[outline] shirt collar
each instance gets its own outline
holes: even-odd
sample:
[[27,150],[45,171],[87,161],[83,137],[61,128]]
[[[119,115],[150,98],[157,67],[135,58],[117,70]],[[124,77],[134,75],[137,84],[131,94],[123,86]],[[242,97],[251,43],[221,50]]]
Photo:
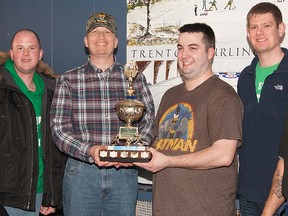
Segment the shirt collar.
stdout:
[[[102,73],[103,71],[96,66],[92,64],[90,57],[89,55],[88,60],[88,62],[91,67],[97,72],[95,73]],[[116,58],[114,55],[113,59],[114,57],[114,61],[112,65],[103,72],[112,72],[115,70],[113,70],[116,64]]]

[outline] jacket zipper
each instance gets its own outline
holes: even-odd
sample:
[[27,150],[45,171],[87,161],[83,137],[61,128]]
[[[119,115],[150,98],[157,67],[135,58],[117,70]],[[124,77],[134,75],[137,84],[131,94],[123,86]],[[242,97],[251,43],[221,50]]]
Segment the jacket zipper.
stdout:
[[[31,169],[28,171],[30,171],[29,176],[30,177],[29,188],[27,192],[28,196],[27,210],[28,209],[30,209],[31,204],[31,200],[33,189],[33,174],[32,176],[33,172],[34,163],[33,150],[33,145],[32,148],[30,150],[31,158],[27,158],[30,160],[31,160]],[[30,128],[33,128],[33,125],[31,119],[33,118],[30,115],[26,117],[31,117],[29,118]],[[26,108],[29,111],[30,111],[28,102],[27,101],[25,102]],[[29,134],[31,135],[31,142],[33,142],[34,138],[34,137],[33,133]],[[27,112],[29,113],[31,112]]]

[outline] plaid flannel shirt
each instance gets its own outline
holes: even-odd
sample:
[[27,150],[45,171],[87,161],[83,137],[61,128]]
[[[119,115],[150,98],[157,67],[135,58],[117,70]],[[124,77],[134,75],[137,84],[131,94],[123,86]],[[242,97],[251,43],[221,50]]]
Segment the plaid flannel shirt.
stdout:
[[[93,145],[107,145],[111,144],[113,138],[118,134],[120,126],[124,126],[124,123],[118,118],[115,107],[116,103],[125,98],[129,84],[123,72],[124,68],[121,64],[115,63],[108,69],[104,72],[94,66],[89,62],[79,67],[66,72],[57,80],[56,88],[52,103],[50,112],[51,126],[54,141],[60,150],[75,158],[92,163],[93,160],[89,153],[90,150]],[[154,123],[155,110],[152,96],[148,87],[145,76],[141,73],[138,74],[133,82],[133,87],[136,98],[144,104],[145,110],[142,118],[137,124],[141,136],[144,143],[150,145],[153,137],[152,134]]]

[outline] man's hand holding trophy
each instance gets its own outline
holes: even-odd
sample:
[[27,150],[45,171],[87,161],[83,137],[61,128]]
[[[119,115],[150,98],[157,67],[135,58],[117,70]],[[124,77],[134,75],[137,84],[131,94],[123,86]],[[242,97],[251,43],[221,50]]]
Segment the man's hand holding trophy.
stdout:
[[[138,68],[135,62],[131,61],[125,65],[124,73],[129,83],[126,99],[119,101],[116,105],[117,114],[120,119],[127,124],[123,127],[119,127],[119,133],[115,136],[111,145],[104,150],[100,150],[99,155],[100,161],[123,162],[148,162],[151,158],[151,153],[146,146],[143,145],[140,134],[138,132],[138,128],[133,126],[132,127],[133,122],[137,122],[142,116],[145,109],[144,105],[136,99],[132,85],[133,81],[136,76],[138,72]],[[119,145],[120,140],[125,141],[125,145]]]

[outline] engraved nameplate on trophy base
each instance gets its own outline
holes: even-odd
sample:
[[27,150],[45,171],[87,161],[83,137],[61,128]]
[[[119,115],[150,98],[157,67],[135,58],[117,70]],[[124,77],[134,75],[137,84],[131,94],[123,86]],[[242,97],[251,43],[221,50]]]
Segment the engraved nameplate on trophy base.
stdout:
[[151,158],[151,153],[148,149],[147,147],[141,146],[107,146],[109,147],[105,150],[100,150],[99,155],[100,157],[100,161],[123,162],[149,162]]

